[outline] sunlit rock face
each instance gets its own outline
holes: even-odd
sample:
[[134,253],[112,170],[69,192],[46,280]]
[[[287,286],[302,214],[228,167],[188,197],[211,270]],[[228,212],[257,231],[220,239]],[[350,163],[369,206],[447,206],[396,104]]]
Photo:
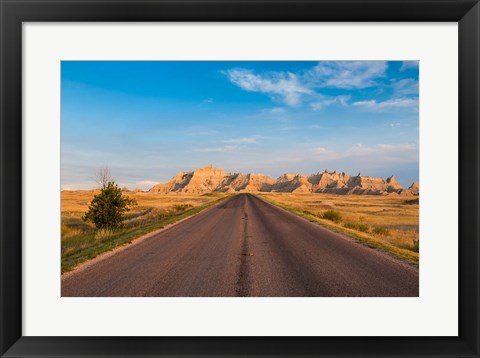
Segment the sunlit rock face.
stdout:
[[294,174],[286,173],[276,179],[260,174],[227,173],[222,169],[209,165],[190,172],[178,172],[168,183],[155,185],[149,192],[166,194],[172,192],[196,194],[201,194],[213,192],[247,192],[251,193],[260,192],[312,193],[371,195],[419,195],[419,183],[415,182],[407,189],[397,182],[393,176],[386,179],[359,175],[353,176],[343,172],[329,171],[319,172],[312,175]]

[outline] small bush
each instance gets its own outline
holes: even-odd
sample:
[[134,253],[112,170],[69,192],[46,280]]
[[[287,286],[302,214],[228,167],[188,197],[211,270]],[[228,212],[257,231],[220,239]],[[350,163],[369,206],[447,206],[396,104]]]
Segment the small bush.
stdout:
[[369,225],[364,223],[359,223],[349,222],[344,224],[344,227],[355,230],[363,232],[369,232]]
[[388,236],[390,233],[388,228],[381,226],[377,227],[376,226],[373,230],[373,233],[379,235],[384,236]]
[[416,241],[414,238],[413,242],[412,251],[417,252],[419,252],[419,242],[418,238]]
[[335,222],[340,222],[342,219],[341,213],[335,210],[328,210],[323,213],[322,218]]
[[122,194],[122,191],[113,180],[104,183],[99,194],[95,195],[91,202],[87,211],[82,218],[86,222],[92,222],[98,230],[105,229],[115,229],[121,226],[123,220],[125,220],[125,213],[138,204],[135,199]]
[[419,198],[414,198],[416,199],[406,200],[403,202],[408,205],[419,204]]

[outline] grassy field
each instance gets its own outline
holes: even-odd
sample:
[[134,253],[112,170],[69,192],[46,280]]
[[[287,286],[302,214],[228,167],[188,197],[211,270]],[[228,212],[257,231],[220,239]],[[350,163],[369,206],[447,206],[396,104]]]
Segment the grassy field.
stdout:
[[122,229],[113,232],[105,231],[96,231],[93,225],[85,223],[81,218],[88,209],[89,203],[97,192],[91,191],[62,191],[61,196],[61,257],[62,273],[73,269],[77,264],[93,258],[102,253],[113,249],[119,246],[129,243],[136,238],[199,212],[204,209],[230,196],[229,194],[214,193],[201,195],[173,194],[164,195],[139,192],[129,192],[125,194],[135,198],[138,204],[132,211],[128,213]]
[[419,258],[419,202],[418,197],[388,196],[352,195],[306,194],[275,193],[261,193],[259,197],[314,222],[324,225],[338,232],[342,232],[364,244],[390,253],[410,263],[418,264]]
[[[263,193],[257,195],[274,204],[312,221],[347,235],[366,245],[386,251],[410,263],[418,264],[419,256],[419,210],[418,197],[350,195]],[[219,193],[199,195],[177,194],[155,194],[139,192],[129,192],[125,194],[135,198],[138,204],[127,216],[122,229],[114,232],[96,231],[92,225],[84,222],[81,217],[88,209],[90,201],[97,192],[91,191],[62,191],[61,196],[62,203],[61,222],[61,251],[62,273],[71,270],[78,264],[93,258],[102,253],[131,242],[138,237],[194,214],[232,195]]]

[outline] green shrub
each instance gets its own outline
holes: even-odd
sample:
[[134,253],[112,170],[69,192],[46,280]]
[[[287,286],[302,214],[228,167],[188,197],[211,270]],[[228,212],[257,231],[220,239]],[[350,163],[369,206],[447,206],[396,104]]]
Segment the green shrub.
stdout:
[[341,213],[335,210],[328,210],[323,213],[322,218],[335,222],[340,222],[342,219]]
[[376,226],[373,230],[373,233],[376,234],[383,236],[388,236],[390,233],[388,228],[381,226],[377,227]]
[[413,243],[412,251],[417,252],[419,252],[419,242],[418,238],[416,241],[414,238]]
[[348,222],[344,224],[344,227],[355,230],[363,232],[369,232],[369,228],[370,229],[368,224],[362,223]]
[[94,196],[87,211],[82,218],[86,222],[90,222],[94,224],[97,229],[114,229],[120,227],[122,222],[125,218],[125,213],[138,204],[136,200],[125,195],[123,195],[121,190],[113,180],[111,180],[103,184],[100,193]]

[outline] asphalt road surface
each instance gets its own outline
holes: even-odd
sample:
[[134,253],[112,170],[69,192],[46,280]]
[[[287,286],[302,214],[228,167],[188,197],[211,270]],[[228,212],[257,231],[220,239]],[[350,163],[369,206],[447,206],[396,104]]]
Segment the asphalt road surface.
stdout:
[[62,296],[181,296],[285,296],[290,297],[309,296],[419,296],[419,276],[418,269],[376,250],[364,246],[270,204],[250,194],[240,194],[224,201],[158,234],[79,271],[62,278]]

